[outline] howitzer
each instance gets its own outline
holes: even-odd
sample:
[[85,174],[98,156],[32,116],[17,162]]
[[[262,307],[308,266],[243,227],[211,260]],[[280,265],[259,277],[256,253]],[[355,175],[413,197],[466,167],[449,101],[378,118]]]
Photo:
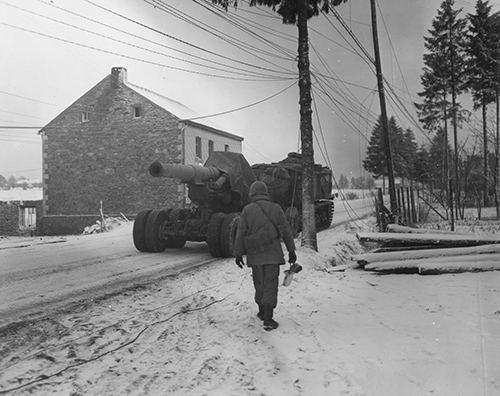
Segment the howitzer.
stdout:
[[215,181],[223,174],[220,170],[212,166],[208,167],[193,165],[171,164],[162,165],[159,161],[154,161],[149,167],[149,173],[154,177],[163,177],[177,179],[185,183],[200,183],[208,181]]
[[[158,252],[168,248],[182,247],[186,241],[206,241],[212,257],[231,257],[240,213],[243,208],[250,200],[248,193],[250,185],[257,179],[266,183],[271,199],[282,207],[293,231],[297,233],[301,228],[302,198],[302,159],[300,154],[291,153],[282,161],[269,164],[256,164],[251,167],[242,154],[229,152],[213,152],[203,165],[162,164],[156,160],[149,166],[149,173],[155,177],[164,177],[179,180],[187,186],[190,203],[183,208],[172,208],[142,211],[136,216],[133,234],[135,247],[141,251]],[[316,222],[318,230],[330,227],[334,210],[332,191],[332,171],[328,168],[315,163],[314,170],[314,202]]]
[[239,215],[242,209],[249,201],[248,190],[255,177],[249,164],[241,154],[230,152],[213,152],[204,165],[163,164],[158,161],[153,162],[149,167],[149,173],[154,177],[161,177],[174,179],[186,184],[190,204],[183,208],[170,208],[159,210],[142,211],[137,215],[134,225],[134,244],[139,251],[161,251],[169,247],[182,247],[186,241],[206,241],[213,256],[231,256]]

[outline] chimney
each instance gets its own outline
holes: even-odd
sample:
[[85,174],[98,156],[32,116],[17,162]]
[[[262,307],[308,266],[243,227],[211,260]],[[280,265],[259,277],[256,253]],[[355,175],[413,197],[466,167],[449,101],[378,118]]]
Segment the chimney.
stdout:
[[122,83],[126,83],[127,81],[127,69],[123,67],[113,67],[111,70],[111,74],[116,78],[118,82]]

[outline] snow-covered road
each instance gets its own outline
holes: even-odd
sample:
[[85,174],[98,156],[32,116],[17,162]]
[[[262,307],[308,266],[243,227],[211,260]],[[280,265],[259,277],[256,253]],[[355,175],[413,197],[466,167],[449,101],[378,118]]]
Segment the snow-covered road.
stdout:
[[[266,332],[256,314],[250,269],[238,269],[232,259],[217,260],[213,263],[90,303],[77,305],[71,310],[57,312],[41,320],[0,328],[0,392],[16,395],[91,395],[242,395],[261,396],[318,395],[417,396],[500,395],[500,282],[500,272],[452,274],[434,276],[408,275],[378,275],[359,269],[349,268],[344,272],[336,272],[332,265],[349,263],[350,254],[361,252],[354,233],[361,230],[350,224],[322,232],[318,235],[319,253],[303,248],[298,248],[298,260],[304,267],[289,287],[280,287],[276,318],[280,324],[278,330]],[[373,218],[359,223],[365,230],[373,225]]]
[[[132,223],[107,233],[101,234],[60,237],[28,238],[10,238],[0,240],[0,326],[22,318],[29,314],[42,314],[81,299],[94,299],[121,289],[162,277],[176,274],[180,271],[213,262],[205,243],[188,243],[184,249],[168,250],[159,254],[139,253],[134,247],[132,240]],[[335,210],[332,227],[348,222],[355,218],[367,216],[372,210],[372,200],[367,198],[350,201],[336,201]]]
[[21,318],[29,314],[45,313],[52,309],[82,299],[94,299],[130,286],[177,273],[187,268],[208,263],[213,261],[203,243],[190,243],[186,249],[171,250],[161,254],[139,253],[134,247],[132,240],[132,223],[107,233],[90,235],[59,237],[29,238],[11,238],[0,241],[0,326]]

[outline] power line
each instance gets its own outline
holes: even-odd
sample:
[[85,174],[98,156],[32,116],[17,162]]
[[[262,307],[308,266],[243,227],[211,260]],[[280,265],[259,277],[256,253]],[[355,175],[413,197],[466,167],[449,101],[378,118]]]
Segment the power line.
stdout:
[[[0,90],[0,93],[3,94],[7,95],[24,99],[39,103],[57,107],[64,107],[64,106],[52,103],[42,101],[28,97],[15,94],[9,92],[3,91]],[[0,24],[2,24],[1,21]]]
[[213,114],[204,116],[195,117],[187,119],[182,119],[179,121],[190,121],[207,118],[213,117],[230,113],[242,110],[262,103],[271,99],[283,93],[289,89],[296,84],[296,80],[294,82],[285,88],[263,99],[253,103],[233,109]]
[[188,46],[221,58],[229,61],[246,65],[256,67],[256,66],[243,61],[222,55],[215,52],[199,46],[188,42],[149,26],[119,13],[97,4],[89,0],[83,0],[86,2],[98,8],[106,11],[112,14],[135,24],[176,41]]
[[109,54],[136,61],[161,67],[184,72],[205,76],[231,80],[260,82],[265,81],[279,81],[288,80],[291,78],[267,78],[263,79],[231,77],[190,70],[147,60],[140,58],[127,55],[80,43],[54,36],[44,33],[25,28],[0,21],[0,25],[3,25],[15,29],[31,33],[63,42],[85,48]]
[[[243,71],[246,73],[241,73],[232,69],[228,69],[226,64],[224,69],[207,65],[181,58],[157,51],[148,48],[115,38],[78,26],[44,15],[38,13],[30,10],[1,1],[0,3],[33,15],[76,29],[93,35],[125,45],[152,53],[156,55],[160,55],[168,58],[207,68],[232,74],[250,77],[266,77],[270,75],[254,72],[239,68],[237,69]],[[45,4],[42,0],[41,2]]]
[[[84,19],[108,28],[113,30],[147,42],[178,53],[211,63],[222,66],[228,66],[227,63],[223,63],[190,53],[149,39],[129,32],[115,27],[111,25],[104,23],[88,17],[67,9],[58,6],[52,3],[47,3],[42,0],[36,0],[42,3],[56,8],[72,15],[74,15]],[[273,72],[277,71],[260,66],[247,63],[246,65],[256,68],[256,69]],[[235,68],[238,70],[244,70],[246,69]]]
[[3,112],[11,114],[18,115],[29,118],[38,119],[42,119],[41,117],[37,117],[35,116],[29,115],[22,113],[14,112],[2,109],[0,109],[0,112]]
[[[200,3],[198,0],[192,0],[197,4],[223,19],[245,33],[257,39],[275,51],[276,52],[264,52],[260,49],[254,46],[250,46],[248,43],[238,40],[242,45],[255,51],[259,51],[269,56],[276,57],[283,60],[292,61],[295,59],[295,55],[290,50],[275,43],[259,35],[254,31],[245,26],[238,21],[241,17],[234,14],[230,15],[224,12],[220,9],[209,3],[210,7]],[[259,59],[264,60],[278,67],[281,67],[267,60],[258,57]],[[280,57],[277,55],[276,50],[285,56]],[[215,36],[225,41],[225,38],[215,34]],[[236,48],[240,48],[237,44]],[[257,28],[261,30],[263,29]]]

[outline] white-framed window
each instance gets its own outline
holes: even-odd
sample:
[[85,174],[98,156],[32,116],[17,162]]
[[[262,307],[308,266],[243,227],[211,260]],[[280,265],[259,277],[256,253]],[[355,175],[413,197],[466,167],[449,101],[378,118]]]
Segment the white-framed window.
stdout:
[[87,111],[83,111],[81,114],[81,120],[82,124],[84,122],[88,122],[90,119],[90,113]]
[[20,215],[19,219],[20,227],[25,228],[35,228],[36,226],[36,208],[34,207],[22,206],[20,208]]
[[225,144],[224,146],[224,150],[225,152],[229,152],[230,150],[229,145]]

